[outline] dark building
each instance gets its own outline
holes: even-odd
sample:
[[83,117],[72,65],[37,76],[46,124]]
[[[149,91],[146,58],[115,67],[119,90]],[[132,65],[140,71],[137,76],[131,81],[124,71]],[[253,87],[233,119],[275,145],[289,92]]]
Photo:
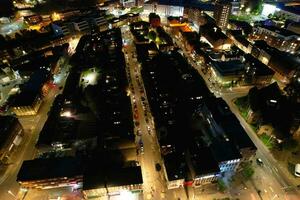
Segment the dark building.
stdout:
[[6,163],[10,162],[10,157],[14,151],[17,146],[19,146],[23,138],[23,129],[17,118],[8,116],[0,116],[0,160],[2,163]]
[[12,99],[11,108],[14,113],[19,116],[29,115],[33,115],[37,114],[42,102],[42,98],[48,94],[49,88],[48,82],[50,79],[50,70],[45,69],[41,69],[37,71],[36,71],[24,85],[20,88],[21,92],[18,94],[12,97]]
[[212,157],[214,157],[209,147],[202,147],[198,146],[195,142],[190,145],[190,146],[187,153],[187,164],[189,168],[191,175],[192,180],[194,181],[194,185],[197,186],[215,181],[220,175],[220,169],[218,165],[218,162]]
[[168,189],[177,188],[184,185],[184,183],[187,177],[187,166],[185,160],[185,155],[183,154],[179,154],[176,152],[172,153],[169,153],[163,156],[164,163],[167,175],[168,187]]
[[181,0],[159,0],[159,2],[158,0],[159,4],[166,5],[181,6],[184,6],[185,3],[189,1]]
[[138,166],[134,167],[130,167],[120,168],[122,167],[103,168],[103,164],[102,167],[93,170],[86,168],[83,181],[83,192],[86,199],[107,196],[122,195],[122,190],[126,190],[129,192],[137,193],[142,191],[142,187],[143,181],[142,176],[141,167]]
[[82,184],[83,176],[83,167],[81,161],[75,158],[71,157],[66,157],[62,158],[40,159],[30,160],[24,161],[19,172],[17,176],[17,180],[23,188],[27,188],[46,189],[59,187],[74,186]]

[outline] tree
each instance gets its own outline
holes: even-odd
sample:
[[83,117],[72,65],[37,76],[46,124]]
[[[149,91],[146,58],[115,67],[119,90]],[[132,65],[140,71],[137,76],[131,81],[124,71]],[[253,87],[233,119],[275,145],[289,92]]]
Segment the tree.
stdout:
[[251,164],[252,163],[246,162],[248,163],[245,163],[242,170],[242,174],[245,179],[248,180],[254,175],[254,170]]
[[284,140],[282,145],[283,149],[288,150],[293,150],[298,146],[298,142],[294,139],[291,137],[289,138],[288,138]]
[[222,179],[218,179],[217,183],[218,187],[218,190],[222,192],[224,192],[226,189],[227,188],[225,183]]
[[156,37],[156,32],[154,31],[150,31],[148,34],[148,38],[153,41],[155,41]]

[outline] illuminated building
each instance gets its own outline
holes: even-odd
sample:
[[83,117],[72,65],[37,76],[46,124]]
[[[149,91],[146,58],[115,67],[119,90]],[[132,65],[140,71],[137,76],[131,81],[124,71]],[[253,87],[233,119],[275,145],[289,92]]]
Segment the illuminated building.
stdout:
[[252,47],[251,54],[255,57],[256,57],[263,63],[268,66],[275,71],[275,78],[284,84],[289,83],[295,72],[297,67],[297,65],[298,67],[300,62],[298,58],[287,53],[270,46],[264,41],[260,40],[257,40]]
[[277,8],[275,13],[274,14],[279,17],[292,20],[292,21],[296,22],[300,22],[299,8],[296,7],[298,6],[284,6],[280,8]]
[[233,43],[233,41],[229,38],[222,32],[220,28],[219,28],[214,24],[210,22],[209,22],[204,25],[200,26],[199,31],[202,36],[205,37],[208,42],[214,49],[223,50],[229,50],[231,47]]
[[217,2],[215,5],[214,16],[214,20],[215,18],[216,23],[221,29],[225,29],[227,26],[230,14],[231,14],[231,4],[226,2]]
[[274,26],[258,26],[253,29],[253,33],[252,37],[257,40],[263,40],[267,42],[267,44],[280,50],[294,54],[295,53],[299,50],[300,44],[300,36],[291,31],[281,28],[280,29]]
[[121,5],[126,8],[128,7],[132,7],[135,6],[135,0],[120,0]]
[[41,21],[42,23],[43,18],[39,15],[30,15],[32,16],[28,16],[24,17],[24,22],[29,25],[35,25],[40,23]]

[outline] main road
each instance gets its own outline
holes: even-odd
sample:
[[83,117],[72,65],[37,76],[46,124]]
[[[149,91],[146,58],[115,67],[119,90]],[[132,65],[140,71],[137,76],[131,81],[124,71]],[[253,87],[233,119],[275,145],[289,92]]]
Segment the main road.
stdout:
[[[125,41],[124,50],[126,60],[128,77],[130,81],[131,89],[130,93],[133,107],[133,112],[136,117],[136,121],[138,121],[139,125],[135,127],[135,133],[139,133],[136,137],[137,146],[140,147],[140,143],[143,142],[143,150],[140,149],[139,152],[140,164],[142,169],[143,183],[144,199],[153,199],[157,200],[164,199],[173,199],[166,195],[167,189],[167,185],[164,172],[164,166],[161,155],[160,151],[160,147],[156,135],[154,125],[153,118],[151,114],[148,102],[141,75],[141,64],[137,61],[135,45],[133,43],[134,39],[132,35],[129,30],[129,26],[122,26],[121,28],[123,40]],[[160,170],[156,170],[155,166],[158,162],[163,168]]]

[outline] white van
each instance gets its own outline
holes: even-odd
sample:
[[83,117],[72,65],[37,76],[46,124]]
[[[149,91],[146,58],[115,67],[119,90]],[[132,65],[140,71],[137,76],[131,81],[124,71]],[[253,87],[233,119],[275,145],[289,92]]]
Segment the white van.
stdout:
[[299,163],[295,165],[295,174],[294,172],[295,176],[300,177],[300,164]]

